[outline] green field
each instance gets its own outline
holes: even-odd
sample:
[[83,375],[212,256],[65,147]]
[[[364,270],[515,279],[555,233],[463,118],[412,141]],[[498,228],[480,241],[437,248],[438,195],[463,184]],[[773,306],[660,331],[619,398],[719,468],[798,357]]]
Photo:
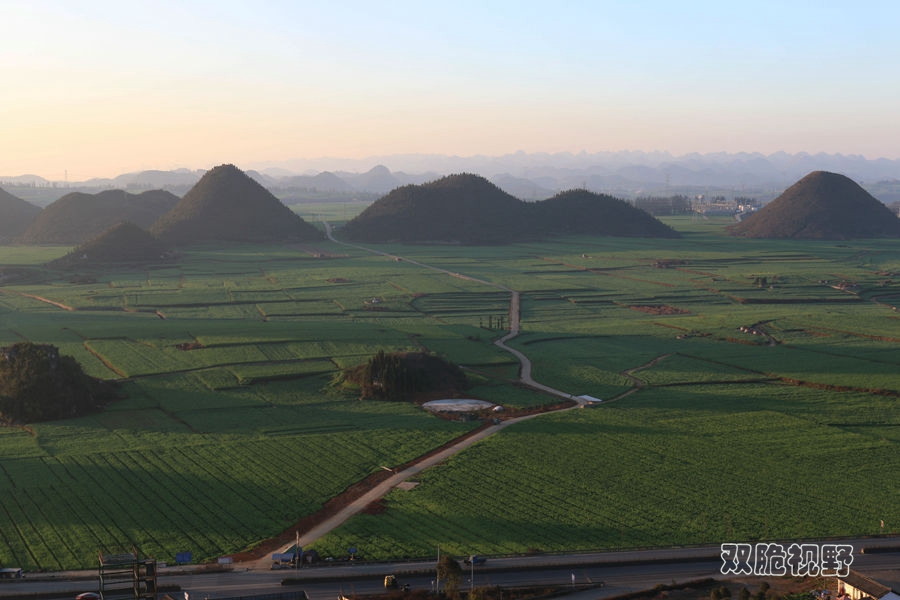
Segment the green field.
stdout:
[[[447,554],[506,554],[715,543],[728,539],[748,540],[870,534],[879,532],[879,520],[897,512],[888,497],[900,490],[885,474],[900,471],[900,454],[896,452],[900,426],[893,401],[829,393],[778,384],[723,385],[656,388],[607,407],[572,411],[525,422],[448,461],[445,467],[426,472],[412,491],[393,490],[379,515],[361,515],[314,545],[321,554],[338,554],[351,545],[370,558],[428,555],[438,544]],[[861,492],[874,480],[882,494]],[[877,431],[868,431],[873,421],[882,425]],[[846,406],[848,399],[859,406],[853,411]],[[882,434],[894,429],[893,440]]]
[[[339,556],[352,546],[367,558],[430,556],[437,544],[456,554],[497,554],[877,533],[881,518],[891,532],[900,526],[900,373],[900,278],[900,244],[894,241],[818,242],[736,240],[721,235],[721,223],[669,222],[686,233],[680,240],[574,238],[501,247],[381,246],[380,250],[517,290],[522,298],[522,335],[509,343],[533,359],[535,380],[573,394],[616,399],[598,407],[543,416],[514,426],[422,475],[418,487],[390,494],[377,514],[361,515],[314,544],[320,554]],[[491,343],[504,333],[509,294],[496,287],[324,241],[315,249],[259,246],[203,247],[186,251],[178,264],[132,272],[92,273],[78,279],[39,268],[69,248],[0,248],[0,268],[31,269],[27,282],[0,284],[0,346],[25,340],[56,345],[96,377],[119,381],[122,399],[99,414],[74,420],[0,428],[0,563],[38,571],[93,566],[97,548],[138,547],[163,561],[185,550],[204,561],[252,547],[319,509],[328,499],[370,474],[408,461],[478,425],[439,419],[410,404],[361,401],[331,385],[340,369],[361,363],[378,350],[428,349],[464,366],[473,384],[470,395],[521,410],[557,400],[514,384],[518,364]]]

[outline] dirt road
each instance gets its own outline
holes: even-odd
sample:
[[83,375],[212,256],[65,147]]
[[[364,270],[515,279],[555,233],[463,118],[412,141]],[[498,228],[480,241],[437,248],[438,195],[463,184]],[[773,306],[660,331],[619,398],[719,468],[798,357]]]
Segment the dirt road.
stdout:
[[[370,504],[382,498],[399,484],[493,434],[516,423],[538,416],[537,413],[520,417],[510,418],[485,428],[435,454],[426,457],[378,484],[366,493],[337,512],[301,534],[299,538],[300,547],[305,547],[342,524],[355,515],[361,512]],[[577,402],[571,408],[581,405],[584,401],[575,397],[571,394],[544,385],[534,381],[531,375],[532,365],[528,357],[519,351],[504,344],[518,335],[520,330],[520,293],[504,286],[380,251],[340,241],[333,237],[331,225],[325,223],[327,236],[334,242],[345,246],[388,257],[460,278],[480,283],[510,292],[511,296],[509,315],[510,331],[503,337],[495,341],[496,345],[514,355],[520,361],[520,381],[527,386],[558,397]],[[266,557],[252,563],[253,568],[268,568],[272,564],[270,558]],[[278,552],[285,552],[292,547],[295,543],[289,543]]]

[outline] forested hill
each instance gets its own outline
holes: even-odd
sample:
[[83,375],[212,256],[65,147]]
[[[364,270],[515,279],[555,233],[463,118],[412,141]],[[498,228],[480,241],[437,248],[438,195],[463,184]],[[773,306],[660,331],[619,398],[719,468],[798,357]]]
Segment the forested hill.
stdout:
[[755,238],[838,239],[852,239],[882,237],[900,237],[900,219],[883,204],[846,176],[824,171],[815,171],[805,176],[760,210],[744,218],[742,222],[729,228],[730,234],[737,236]]
[[20,235],[35,218],[41,212],[40,208],[0,188],[0,240],[6,240]]
[[62,269],[89,268],[111,265],[130,265],[152,263],[157,263],[167,259],[169,254],[166,246],[145,230],[130,222],[122,222],[112,227],[98,236],[80,245],[70,253],[50,263],[49,266]]
[[170,211],[161,217],[151,228],[151,232],[164,242],[181,245],[204,242],[270,242],[315,240],[323,238],[323,234],[292,211],[260,184],[235,166],[229,164],[218,166],[207,172]]
[[535,227],[544,234],[573,234],[626,237],[662,237],[667,238],[680,237],[680,234],[648,213],[618,198],[581,189],[562,192],[549,199],[534,204],[536,215]]
[[440,243],[487,244],[503,243],[521,238],[529,232],[521,201],[501,190],[484,178],[467,173],[447,176],[423,185],[408,185],[397,188],[375,202],[344,227],[342,234],[351,239],[370,242],[382,242],[397,241],[413,243],[430,242]]
[[142,227],[148,227],[178,202],[178,197],[169,192],[161,190],[153,190],[134,195],[122,190],[108,190],[93,194],[75,192],[67,194],[42,210],[16,241],[27,244],[80,244],[98,235],[119,222],[128,221]]
[[579,190],[562,193],[549,200],[533,203],[526,203],[510,195],[480,176],[469,174],[456,174],[421,185],[409,185],[397,188],[378,200],[345,226],[342,235],[349,239],[374,243],[392,242],[413,243],[500,244],[570,233],[618,236],[671,237],[678,235],[648,214],[614,198]]

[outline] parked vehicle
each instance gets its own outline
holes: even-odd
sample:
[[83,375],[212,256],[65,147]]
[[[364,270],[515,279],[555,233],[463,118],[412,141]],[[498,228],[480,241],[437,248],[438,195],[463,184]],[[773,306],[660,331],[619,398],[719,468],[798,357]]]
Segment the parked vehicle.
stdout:
[[395,575],[387,575],[384,579],[384,585],[385,589],[401,589],[405,591],[409,591],[409,584],[405,584],[401,585],[399,581]]

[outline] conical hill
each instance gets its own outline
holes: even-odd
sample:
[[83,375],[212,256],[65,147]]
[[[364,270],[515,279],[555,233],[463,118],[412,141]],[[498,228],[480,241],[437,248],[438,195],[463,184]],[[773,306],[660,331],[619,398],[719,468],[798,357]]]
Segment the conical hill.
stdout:
[[164,242],[179,245],[186,245],[205,242],[273,242],[317,240],[322,238],[323,234],[292,211],[263,186],[235,166],[228,164],[215,167],[206,173],[169,212],[162,216],[151,228],[151,232]]
[[746,217],[740,223],[730,227],[729,232],[735,236],[754,238],[838,239],[852,239],[882,237],[900,237],[900,219],[883,204],[852,180],[842,175],[824,171],[815,171],[805,176],[760,210]]
[[16,237],[22,233],[41,211],[40,208],[0,188],[0,240],[7,240]]
[[170,257],[167,247],[147,231],[130,222],[123,222],[115,225],[100,235],[80,245],[70,253],[61,258],[51,262],[49,266],[66,269],[77,268],[87,268],[111,265],[132,265],[162,262]]

